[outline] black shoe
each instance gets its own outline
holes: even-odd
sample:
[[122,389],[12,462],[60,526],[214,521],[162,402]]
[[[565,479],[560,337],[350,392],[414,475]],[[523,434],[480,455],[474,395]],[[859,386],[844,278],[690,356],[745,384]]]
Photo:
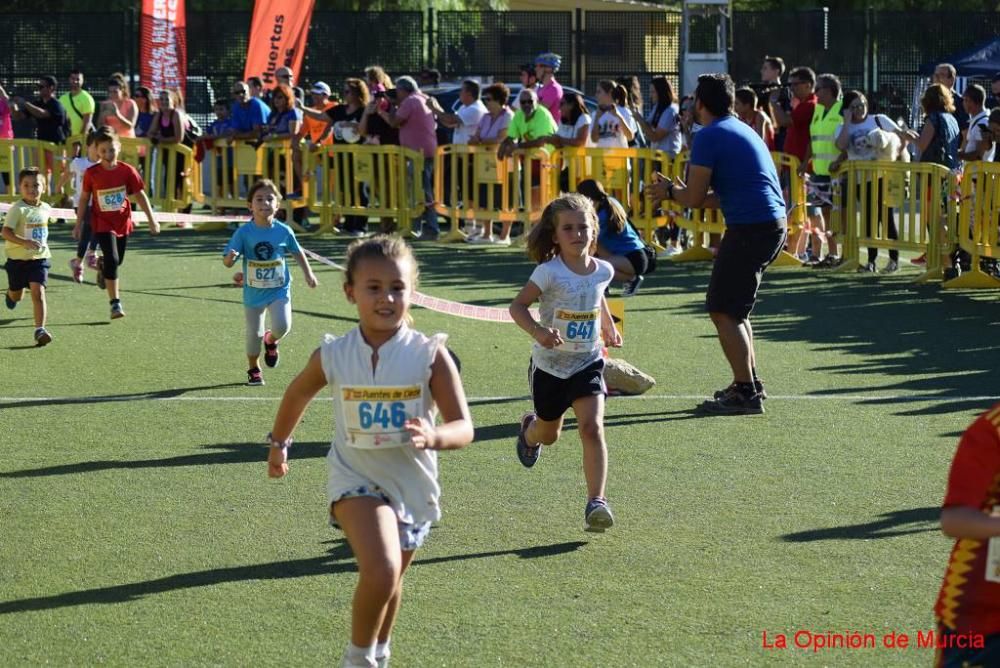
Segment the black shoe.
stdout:
[[857,273],[877,273],[876,263],[872,261],[864,265],[858,267]]
[[[762,400],[766,400],[768,397],[763,382],[759,379],[754,380],[755,391],[759,394]],[[726,393],[735,388],[736,385],[735,380],[731,385],[721,390],[716,391],[712,397],[716,400],[720,399],[727,394]]]
[[956,264],[955,266],[948,268],[943,269],[943,280],[948,281],[957,278],[962,275],[962,270],[960,266]]
[[534,446],[529,446],[525,438],[526,430],[535,417],[534,413],[526,413],[521,420],[516,446],[516,450],[519,461],[527,468],[533,467],[539,457],[541,447],[539,443]]
[[730,386],[721,397],[703,402],[698,408],[699,412],[718,415],[735,415],[764,414],[763,399],[758,391],[748,397],[734,386]]

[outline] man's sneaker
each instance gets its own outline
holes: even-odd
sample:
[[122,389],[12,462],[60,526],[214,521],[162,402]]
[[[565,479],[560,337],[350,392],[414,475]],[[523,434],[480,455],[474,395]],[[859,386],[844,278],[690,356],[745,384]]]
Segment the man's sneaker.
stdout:
[[877,271],[876,265],[874,261],[873,261],[858,267],[857,273],[876,273]]
[[125,317],[125,312],[124,312],[120,302],[115,302],[117,303],[112,304],[110,310],[110,320],[119,319]]
[[668,245],[658,254],[658,258],[668,258],[678,254],[682,251],[676,246]]
[[17,302],[11,299],[8,292],[5,292],[4,297],[5,304],[8,309],[13,310],[17,306]]
[[590,532],[603,533],[607,529],[613,526],[614,522],[613,514],[605,498],[597,497],[589,500],[585,508],[585,525],[584,530]]
[[268,339],[272,338],[270,330],[266,330],[264,337],[264,344],[265,352],[264,359],[265,363],[268,367],[273,368],[277,366],[279,362],[278,342],[267,343]]
[[622,298],[628,298],[632,297],[636,294],[644,279],[643,275],[636,275],[636,277],[626,283],[622,291]]
[[44,327],[40,327],[35,330],[34,335],[36,346],[41,347],[46,345],[52,341],[52,336]]
[[527,468],[532,468],[539,458],[541,446],[537,444],[534,446],[529,446],[525,437],[526,431],[535,417],[534,413],[529,412],[522,416],[516,446],[516,450],[519,461]]
[[746,396],[733,385],[726,389],[721,397],[708,401],[703,402],[699,407],[699,411],[703,413],[721,415],[735,415],[758,414],[764,413],[763,400],[761,394],[756,392],[750,396]]
[[79,258],[74,257],[70,259],[69,263],[72,273],[73,280],[79,284],[83,284],[84,271],[83,264]]
[[822,269],[833,268],[840,265],[841,261],[840,258],[832,254],[828,254],[825,258],[818,262],[813,265],[814,268]]
[[248,377],[247,385],[252,386],[260,386],[264,385],[264,381],[262,376],[261,371],[257,366],[253,368],[249,369],[247,373]]
[[415,241],[437,241],[439,237],[439,233],[429,229],[422,231],[418,234],[413,235]]
[[885,266],[881,272],[888,274],[897,272],[899,269],[898,261],[890,259]]
[[[754,382],[755,390],[760,396],[762,400],[766,400],[768,397],[762,380],[756,379]],[[735,388],[735,380],[731,385],[721,390],[716,391],[712,397],[716,400],[721,399],[726,393]]]
[[106,289],[106,283],[103,271],[104,264],[103,257],[97,259],[97,268],[96,283],[98,287],[102,290]]

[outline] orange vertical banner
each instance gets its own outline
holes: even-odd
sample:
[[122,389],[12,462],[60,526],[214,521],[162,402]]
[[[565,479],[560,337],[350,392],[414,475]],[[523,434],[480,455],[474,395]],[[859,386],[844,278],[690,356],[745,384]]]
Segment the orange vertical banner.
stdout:
[[187,75],[186,66],[186,24],[184,0],[142,0],[142,11],[140,19],[140,78],[142,83],[155,91],[170,89],[180,90],[184,94]]
[[301,68],[315,0],[257,0],[254,7],[244,77],[260,76],[268,88],[276,84],[274,73],[279,67],[286,66],[292,69],[297,80],[301,79]]

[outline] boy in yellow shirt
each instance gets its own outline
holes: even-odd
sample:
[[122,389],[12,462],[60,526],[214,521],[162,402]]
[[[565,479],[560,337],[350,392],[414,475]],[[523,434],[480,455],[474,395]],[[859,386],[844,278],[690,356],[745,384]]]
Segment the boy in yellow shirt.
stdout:
[[9,286],[5,294],[5,303],[8,309],[14,309],[22,298],[25,287],[30,290],[33,306],[36,346],[43,346],[51,342],[53,336],[45,329],[46,315],[45,289],[51,254],[47,244],[49,219],[51,214],[51,207],[40,199],[45,187],[45,178],[35,166],[20,171],[18,181],[21,198],[9,211],[0,234],[4,238],[7,257],[6,268]]

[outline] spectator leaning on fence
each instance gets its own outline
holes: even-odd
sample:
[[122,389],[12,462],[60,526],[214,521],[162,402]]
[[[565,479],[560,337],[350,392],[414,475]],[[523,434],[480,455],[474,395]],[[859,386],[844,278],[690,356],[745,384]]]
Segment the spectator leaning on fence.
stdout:
[[696,111],[704,127],[695,137],[690,159],[687,185],[657,175],[657,182],[646,186],[646,196],[654,205],[663,200],[673,200],[688,208],[721,207],[726,227],[713,268],[706,299],[706,307],[717,330],[720,342],[733,374],[732,384],[701,405],[701,410],[711,413],[728,414],[763,413],[764,386],[758,375],[749,316],[754,306],[763,273],[781,251],[786,237],[785,207],[775,166],[763,143],[751,129],[732,115],[735,91],[732,80],[725,74],[707,74],[699,77],[696,92]]
[[994,150],[992,142],[986,139],[983,134],[983,130],[988,130],[989,109],[984,108],[985,98],[985,90],[977,84],[972,84],[966,88],[962,98],[962,104],[969,117],[969,124],[964,144],[959,154],[960,159],[967,162],[978,161],[992,161],[994,156]]
[[480,99],[480,84],[473,80],[465,80],[462,84],[459,95],[460,107],[455,113],[447,113],[440,106],[436,99],[432,97],[427,99],[434,116],[439,123],[446,127],[454,129],[452,144],[467,145],[477,129],[481,120],[487,113],[486,107]]
[[[836,146],[846,159],[852,161],[880,161],[878,133],[889,133],[897,138],[899,142],[889,142],[894,147],[899,146],[908,139],[906,133],[888,117],[882,114],[870,114],[866,97],[859,91],[853,90],[844,95],[845,112],[844,120],[837,132]],[[899,239],[893,208],[883,209],[884,192],[887,187],[887,183],[876,176],[862,181],[866,186],[853,193],[845,193],[846,197],[860,197],[862,214],[866,229],[866,236],[871,236],[873,224],[880,226],[885,222],[889,240]],[[859,272],[876,273],[876,260],[879,248],[869,247],[867,263],[859,268]],[[895,249],[889,249],[890,260],[882,271],[887,274],[898,270],[899,251]],[[837,171],[842,161],[839,157],[831,166],[831,171]],[[875,188],[876,209],[872,209],[872,188]],[[883,221],[883,211],[886,212],[887,221]]]
[[[328,124],[328,118],[324,117],[319,119],[303,114],[302,125],[299,136],[306,141],[310,148],[317,146],[331,143],[332,139],[329,134],[323,139],[324,132]],[[320,112],[325,112],[337,105],[330,100],[331,89],[325,82],[319,81],[314,83],[310,90],[311,98],[310,108],[314,109]]]
[[437,146],[434,117],[427,103],[427,96],[422,93],[413,77],[403,76],[396,79],[396,86],[398,106],[392,111],[379,111],[380,117],[392,126],[400,128],[400,146],[421,152],[424,157],[422,176],[422,183],[425,202],[425,208],[421,218],[424,223],[417,237],[420,240],[436,240],[440,233],[434,199],[433,176],[435,154]]
[[123,73],[113,73],[107,83],[108,98],[100,105],[95,125],[112,127],[120,138],[135,138],[135,126],[138,116],[138,105],[130,98],[128,84]]
[[[919,134],[913,131],[909,131],[909,137],[916,143],[920,156],[920,162],[938,164],[951,170],[957,169],[959,165],[958,155],[960,136],[958,124],[953,114],[955,107],[950,90],[945,84],[931,84],[921,98],[921,106],[926,117],[925,123]],[[954,278],[960,269],[953,265],[951,249],[946,244],[942,244],[941,256],[946,278]],[[944,218],[939,222],[939,232],[943,241],[946,222]],[[949,195],[946,185],[942,184],[942,205]],[[910,261],[916,264],[923,262],[923,257]],[[935,221],[928,221],[928,225],[933,225]]]
[[[469,142],[470,145],[480,145],[495,148],[506,139],[509,125],[514,113],[507,105],[510,94],[509,88],[500,82],[489,86],[483,90],[482,99],[487,110]],[[510,232],[512,221],[504,221],[500,237],[493,237],[492,220],[484,219],[481,233],[477,234],[475,229],[466,239],[468,243],[510,245]],[[491,204],[493,209],[500,208],[502,191],[500,184],[479,184],[478,200],[481,208],[488,208]],[[487,187],[492,189],[492,200],[488,194]]]
[[81,71],[75,69],[70,72],[69,79],[69,90],[60,97],[59,101],[63,106],[70,122],[70,137],[85,134],[95,126],[92,121],[95,110],[95,102],[90,93],[83,89],[84,77]]
[[[946,87],[949,91],[953,100],[957,102],[961,97],[955,89],[957,78],[957,71],[954,65],[947,63],[941,63],[936,66],[932,79],[932,84],[940,84]],[[958,124],[960,132],[964,135],[969,125],[969,115],[962,109],[960,104],[955,104],[956,108],[954,112],[955,119]]]
[[233,84],[232,93],[233,101],[230,113],[232,137],[236,139],[255,139],[259,134],[260,130],[266,123],[270,111],[267,106],[260,98],[252,96],[248,83],[239,81]]
[[546,107],[554,118],[559,118],[559,109],[563,95],[563,87],[555,80],[555,74],[561,67],[561,57],[554,53],[544,53],[537,56],[534,63],[536,78],[538,82],[538,94],[539,102]]
[[809,170],[812,174],[809,184],[809,215],[814,229],[827,229],[828,255],[814,266],[824,268],[836,267],[840,262],[835,230],[830,227],[833,198],[832,180],[830,166],[839,156],[836,141],[837,130],[842,121],[841,83],[834,74],[824,74],[817,77],[816,90],[817,101],[809,127],[810,139],[805,158],[798,168],[801,176]]
[[[31,117],[36,123],[36,139],[62,145],[66,138],[64,128],[66,117],[65,109],[55,96],[56,88],[56,78],[47,75],[39,78],[39,97],[33,103],[29,103],[19,97],[13,98],[11,107],[14,118]],[[44,164],[40,166],[46,183],[50,183],[51,175],[54,164],[54,157],[52,151],[44,151]]]
[[651,148],[663,151],[673,158],[682,150],[682,136],[679,120],[679,110],[674,92],[667,78],[662,76],[653,78],[649,91],[650,104],[648,106],[647,117],[635,116],[636,121],[648,140]]
[[144,137],[147,135],[153,116],[157,110],[156,102],[149,87],[141,86],[136,89],[134,98],[137,105],[138,111],[135,128],[135,137]]
[[628,148],[629,142],[633,140],[638,128],[631,112],[624,106],[627,102],[627,94],[624,87],[610,80],[602,80],[597,83],[596,96],[598,107],[590,136],[598,148]]
[[[770,102],[777,126],[785,130],[783,152],[795,157],[800,161],[800,165],[806,164],[806,157],[810,143],[810,134],[809,127],[818,101],[814,92],[816,77],[814,71],[807,67],[797,67],[790,72],[788,80],[788,88],[796,103],[788,102],[788,106],[791,110],[786,113],[781,90],[777,89],[771,92]],[[818,229],[812,229],[812,258],[819,259],[822,249],[823,222],[814,216],[809,219],[810,228],[816,221],[820,225]],[[791,238],[789,244],[800,258],[804,257],[805,245],[810,235],[808,230],[803,230],[799,235]],[[782,173],[783,184],[788,187],[787,177]]]

